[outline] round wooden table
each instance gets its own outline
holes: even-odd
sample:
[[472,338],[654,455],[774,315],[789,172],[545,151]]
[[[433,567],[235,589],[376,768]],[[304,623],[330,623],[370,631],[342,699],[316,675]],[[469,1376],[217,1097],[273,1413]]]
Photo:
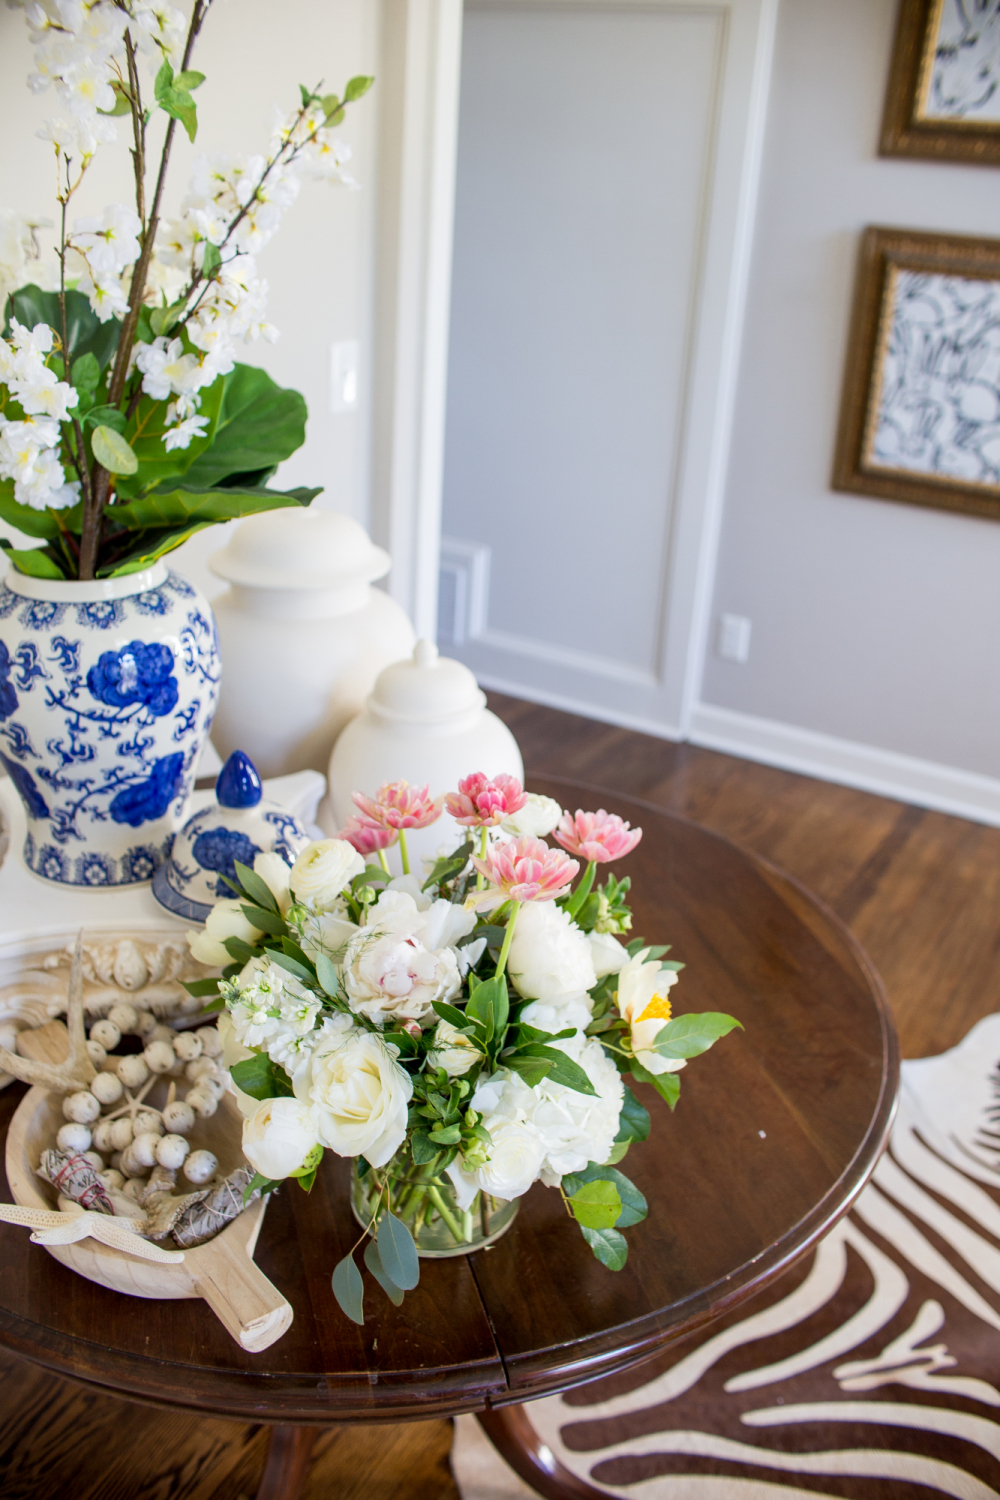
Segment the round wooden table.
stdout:
[[[790,877],[710,831],[649,805],[564,780],[531,783],[569,808],[605,806],[644,828],[643,841],[614,871],[632,875],[636,935],[672,944],[672,955],[687,965],[674,992],[675,1012],[719,1010],[735,1014],[745,1025],[684,1071],[676,1114],[648,1088],[636,1089],[654,1119],[650,1140],[630,1150],[625,1169],[649,1200],[649,1218],[628,1232],[629,1261],[618,1274],[597,1263],[554,1192],[535,1185],[511,1229],[495,1247],[466,1257],[423,1262],[419,1288],[397,1309],[375,1288],[366,1293],[367,1323],[361,1329],[342,1316],[331,1293],[331,1271],[358,1234],[348,1203],[349,1164],[327,1155],[310,1196],[289,1184],[269,1204],[255,1259],[295,1308],[294,1325],[275,1345],[258,1356],[239,1349],[202,1301],[152,1302],[116,1295],[71,1273],[13,1228],[0,1228],[0,1342],[9,1350],[100,1392],[272,1426],[271,1452],[258,1500],[297,1496],[319,1425],[475,1413],[509,1462],[540,1492],[552,1497],[590,1494],[537,1443],[520,1403],[634,1365],[755,1295],[814,1245],[846,1210],[869,1176],[887,1137],[898,1085],[898,1049],[882,986],[863,951],[836,917]],[[17,1084],[0,1095],[0,1127],[4,1130],[24,1090]]]

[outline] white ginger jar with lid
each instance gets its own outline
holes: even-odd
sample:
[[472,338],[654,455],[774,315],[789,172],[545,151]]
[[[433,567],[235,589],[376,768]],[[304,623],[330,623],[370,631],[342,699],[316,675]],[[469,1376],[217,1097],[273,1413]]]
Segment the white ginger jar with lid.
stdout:
[[[415,787],[427,784],[433,797],[457,789],[459,779],[477,771],[492,776],[505,772],[523,781],[523,761],[515,739],[505,724],[486,707],[486,699],[470,669],[455,660],[441,657],[432,641],[420,640],[410,659],[388,666],[380,674],[362,712],[343,731],[334,748],[329,765],[329,796],[321,820],[329,833],[337,833],[357,810],[351,796],[355,790],[371,797],[384,782],[405,780]],[[445,812],[437,822],[422,830],[407,830],[407,843],[414,871],[419,874],[421,858],[433,858],[441,847],[455,848],[468,834]],[[387,851],[392,868],[398,867],[398,849]]]
[[208,566],[231,587],[213,601],[224,668],[224,683],[213,727],[213,743],[223,759],[239,748],[249,755],[263,777],[274,777],[310,768],[324,772],[333,744],[343,727],[360,711],[382,667],[412,652],[415,633],[402,607],[371,583],[388,572],[392,561],[384,550],[374,545],[361,525],[346,515],[313,509],[280,509],[244,520],[223,549],[210,557]]

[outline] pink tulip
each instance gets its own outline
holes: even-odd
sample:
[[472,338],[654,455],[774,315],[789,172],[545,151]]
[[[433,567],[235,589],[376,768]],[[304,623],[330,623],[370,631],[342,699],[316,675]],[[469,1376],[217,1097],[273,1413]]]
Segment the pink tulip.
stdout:
[[364,820],[389,830],[422,829],[437,821],[442,812],[443,798],[431,799],[427,783],[421,788],[411,788],[406,780],[382,784],[373,800],[356,791],[352,794],[353,800],[363,814]]
[[468,827],[493,827],[523,808],[527,801],[527,796],[521,784],[515,777],[502,773],[491,779],[483,773],[474,773],[460,780],[457,793],[449,793],[445,800],[446,810],[458,823]]
[[574,817],[565,812],[554,834],[556,841],[572,854],[588,861],[603,863],[623,857],[636,847],[642,836],[642,829],[633,829],[617,815],[599,809],[596,813],[585,813],[578,809]]
[[553,900],[565,894],[579,869],[579,863],[537,839],[525,837],[488,847],[484,858],[473,858],[473,865],[493,889],[484,895],[495,900],[497,894],[516,902]]
[[353,815],[348,819],[346,827],[335,836],[350,843],[360,855],[366,858],[392,845],[398,836],[396,831],[370,822],[363,818]]

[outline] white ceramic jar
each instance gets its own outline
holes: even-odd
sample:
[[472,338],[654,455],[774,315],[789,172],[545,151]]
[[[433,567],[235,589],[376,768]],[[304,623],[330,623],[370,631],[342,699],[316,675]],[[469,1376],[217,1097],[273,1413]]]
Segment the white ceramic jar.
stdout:
[[[362,712],[344,729],[333,750],[329,768],[329,800],[320,820],[331,834],[337,832],[356,809],[351,794],[356,790],[370,796],[386,781],[405,780],[416,787],[428,783],[433,796],[457,789],[459,778],[478,771],[491,776],[505,772],[523,780],[523,763],[516,741],[507,726],[486,708],[486,699],[471,671],[460,662],[441,657],[431,641],[420,640],[410,660],[398,662],[382,670]],[[447,814],[425,830],[406,832],[409,851],[417,860],[434,855],[441,844],[454,845],[465,832]],[[390,860],[396,860],[396,850],[389,850]]]
[[382,667],[412,653],[415,632],[400,605],[370,584],[387,573],[392,562],[385,551],[373,545],[364,529],[348,516],[310,508],[270,512],[242,521],[225,548],[211,556],[208,566],[231,587],[213,601],[224,668],[224,684],[212,732],[213,744],[224,759],[237,749],[247,752],[263,776],[272,777],[311,768],[324,772],[336,736],[363,705]]

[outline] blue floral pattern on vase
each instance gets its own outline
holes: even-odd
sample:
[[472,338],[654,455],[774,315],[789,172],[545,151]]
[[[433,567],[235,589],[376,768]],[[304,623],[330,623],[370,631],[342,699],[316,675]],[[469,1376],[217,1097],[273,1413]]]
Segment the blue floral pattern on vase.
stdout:
[[181,824],[199,757],[213,718],[221,669],[211,608],[198,592],[160,564],[135,583],[136,592],[114,599],[53,601],[29,597],[36,581],[19,577],[13,590],[0,580],[0,757],[21,797],[28,822],[23,858],[35,874],[60,884],[83,887],[128,885],[151,880]]
[[193,857],[202,869],[217,872],[219,877],[215,884],[216,894],[221,897],[233,896],[234,892],[223,876],[236,883],[235,864],[237,860],[252,868],[256,855],[262,852],[259,845],[255,843],[243,832],[216,826],[198,835],[192,846]]

